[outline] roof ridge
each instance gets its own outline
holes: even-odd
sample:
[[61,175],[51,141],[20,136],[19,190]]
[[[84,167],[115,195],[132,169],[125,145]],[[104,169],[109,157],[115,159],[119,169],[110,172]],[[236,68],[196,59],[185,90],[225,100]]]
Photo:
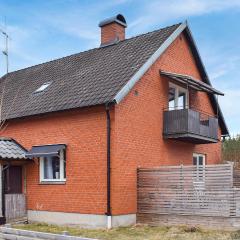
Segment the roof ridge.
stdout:
[[[95,48],[88,49],[81,52],[76,53],[65,56],[40,63],[27,67],[16,70],[3,75],[0,78],[1,79],[7,76],[20,71],[26,70],[39,66],[50,63],[61,60],[67,58],[75,56],[81,54],[92,51],[102,49],[103,47],[95,47]],[[118,44],[134,39],[140,37],[163,30],[167,28],[170,28],[181,24],[182,23],[179,23],[175,24],[168,26],[162,28],[156,29],[155,30],[133,36],[129,38],[122,40],[117,43]],[[111,47],[117,45],[115,44],[107,46],[106,46],[103,48],[106,48]]]
[[157,32],[168,28],[172,28],[173,27],[181,24],[181,22],[179,23],[168,26],[162,28],[156,29],[155,30],[140,34],[137,35],[123,40],[118,43],[124,42],[128,40],[134,39],[139,37],[143,37],[142,36]]

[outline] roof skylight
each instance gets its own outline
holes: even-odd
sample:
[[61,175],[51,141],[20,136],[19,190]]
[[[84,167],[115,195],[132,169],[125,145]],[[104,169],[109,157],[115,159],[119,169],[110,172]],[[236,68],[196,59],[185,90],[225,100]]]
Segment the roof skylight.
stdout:
[[48,88],[51,84],[51,82],[47,82],[43,84],[39,87],[39,88],[34,91],[34,93],[38,93],[42,92]]

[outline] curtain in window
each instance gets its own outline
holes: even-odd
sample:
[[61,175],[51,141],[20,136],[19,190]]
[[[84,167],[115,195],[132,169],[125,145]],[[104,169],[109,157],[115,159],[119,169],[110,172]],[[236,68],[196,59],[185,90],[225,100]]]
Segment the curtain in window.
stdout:
[[53,168],[52,157],[45,157],[44,160],[44,178],[47,179],[53,179]]

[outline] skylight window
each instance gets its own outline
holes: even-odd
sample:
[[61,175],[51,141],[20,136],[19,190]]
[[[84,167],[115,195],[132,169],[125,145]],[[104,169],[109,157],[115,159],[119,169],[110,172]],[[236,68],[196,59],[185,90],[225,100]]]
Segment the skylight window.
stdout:
[[42,92],[48,88],[50,86],[51,82],[47,82],[45,83],[39,87],[39,88],[34,91],[34,93],[38,93]]

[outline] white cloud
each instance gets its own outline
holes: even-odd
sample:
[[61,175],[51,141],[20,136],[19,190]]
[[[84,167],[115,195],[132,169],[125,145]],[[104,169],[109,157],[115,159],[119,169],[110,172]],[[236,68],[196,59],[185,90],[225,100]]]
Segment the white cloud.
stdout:
[[[12,69],[19,68],[29,66],[37,63],[42,60],[38,57],[40,56],[35,56],[32,54],[32,50],[30,46],[31,41],[35,38],[37,39],[38,37],[38,33],[32,29],[23,28],[18,26],[8,25],[7,31],[10,37],[9,42],[8,40],[9,48],[9,62],[10,72]],[[0,65],[0,73],[5,74],[6,68],[6,62],[4,57],[3,54],[0,54],[0,58],[2,63],[4,63]],[[5,49],[5,39],[2,35],[2,37],[0,41],[0,49],[1,51]],[[15,60],[17,59],[21,60],[19,61]]]
[[[68,7],[63,9],[63,11],[59,11],[55,12],[49,11],[44,10],[44,16],[41,12],[39,13],[35,13],[36,17],[43,23],[47,26],[55,28],[59,31],[77,38],[82,39],[88,40],[95,44],[99,42],[98,26],[97,25],[102,18],[103,13],[107,11],[129,2],[128,0],[114,0],[110,1],[103,2],[102,1],[90,2],[86,5],[82,5],[75,1],[75,4],[69,4]],[[104,17],[109,17],[108,15]]]
[[[223,58],[220,56],[219,55],[218,61],[210,72],[210,74],[209,74],[212,80],[216,80],[221,78],[240,68],[240,57],[238,56],[226,56]],[[221,60],[224,59],[224,61]]]
[[225,11],[231,9],[240,9],[240,0],[227,0],[229,1],[214,0],[164,0],[161,1],[155,0],[152,1],[147,1],[143,4],[141,10],[142,14],[138,14],[142,17],[137,18],[134,22],[134,24],[131,24],[130,27],[133,32],[139,32],[148,28],[152,25],[161,24],[165,22],[170,20],[172,21],[178,19],[188,18],[192,16],[199,16],[205,14],[222,11]]
[[[239,108],[237,103],[240,98],[240,89],[225,89],[225,95],[224,97],[220,97],[219,100],[226,116],[229,118],[239,117],[237,118],[240,119],[240,113]],[[237,111],[233,111],[234,108]]]
[[232,55],[232,53],[225,52],[220,50],[215,45],[215,50],[205,56],[206,62],[204,63],[208,63],[209,76],[214,87],[224,92],[224,97],[219,96],[219,102],[225,118],[226,122],[231,134],[240,133],[240,126],[239,122],[240,116],[240,109],[237,103],[240,98],[240,83],[238,77],[238,72],[240,68],[240,57],[236,55]]
[[225,89],[224,92],[225,92],[225,96],[219,98],[219,102],[222,110],[225,117],[226,122],[231,134],[235,134],[235,135],[240,133],[240,123],[239,125],[240,113],[239,109],[238,101],[240,98],[240,90],[238,89]]

